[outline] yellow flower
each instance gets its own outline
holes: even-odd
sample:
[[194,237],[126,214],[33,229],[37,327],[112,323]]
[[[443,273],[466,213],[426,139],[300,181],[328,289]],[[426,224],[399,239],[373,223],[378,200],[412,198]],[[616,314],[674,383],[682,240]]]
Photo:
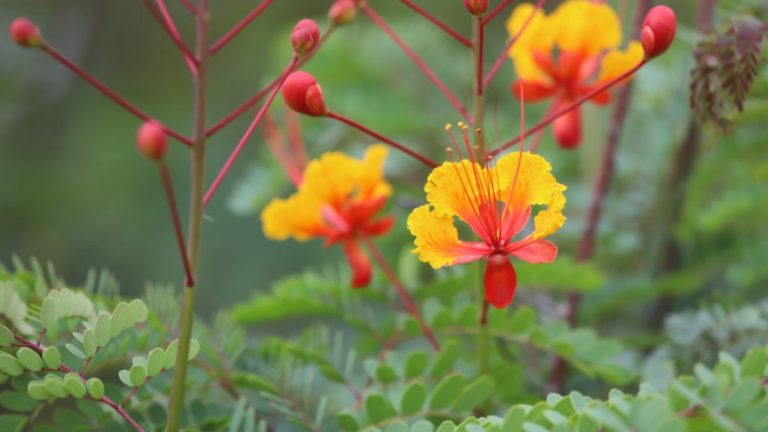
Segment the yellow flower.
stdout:
[[[546,15],[527,2],[518,6],[507,21],[507,29],[510,37],[520,36],[509,51],[519,79],[512,84],[513,94],[518,98],[524,93],[526,101],[534,102],[554,97],[554,108],[567,105],[576,99],[586,95],[631,69],[642,61],[644,55],[641,43],[631,40],[623,51],[620,47],[622,40],[622,31],[619,19],[609,4],[589,0],[570,0],[562,3],[553,13]],[[581,139],[580,114],[577,109],[555,121],[554,130],[558,143],[565,148],[577,147]],[[610,99],[610,92],[604,91],[592,98],[593,103],[606,104]],[[556,49],[558,58],[553,57]]]
[[[408,219],[408,229],[415,238],[413,251],[420,259],[435,268],[465,263],[486,258],[485,287],[486,301],[501,309],[510,303],[514,294],[516,277],[508,255],[532,263],[551,262],[557,255],[557,246],[543,239],[561,228],[566,220],[562,213],[566,200],[564,193],[566,187],[558,182],[551,172],[551,165],[541,156],[527,152],[505,155],[493,166],[481,165],[473,159],[447,162],[434,169],[428,178],[425,188],[428,203],[413,210]],[[455,223],[455,217],[465,223],[482,240],[475,242],[461,241]],[[534,205],[538,209],[531,232],[520,240],[513,240],[528,224]],[[467,133],[462,131],[467,144]]]
[[263,211],[261,216],[265,237],[274,240],[284,240],[290,237],[300,241],[316,238],[324,238],[327,246],[341,242],[353,271],[353,286],[360,287],[368,284],[371,274],[371,266],[367,257],[360,249],[357,241],[362,237],[371,237],[381,235],[389,231],[393,223],[393,217],[374,218],[392,192],[391,187],[383,178],[384,163],[388,152],[384,145],[375,145],[370,147],[361,161],[339,152],[328,152],[318,159],[309,162],[304,172],[297,192],[286,199],[275,198]]

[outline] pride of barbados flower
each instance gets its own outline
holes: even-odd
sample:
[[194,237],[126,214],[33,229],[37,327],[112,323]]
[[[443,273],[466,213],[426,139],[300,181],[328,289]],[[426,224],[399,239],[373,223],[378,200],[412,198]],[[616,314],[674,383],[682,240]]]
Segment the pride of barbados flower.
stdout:
[[384,145],[374,145],[369,148],[361,161],[339,152],[330,152],[308,163],[297,192],[286,199],[274,199],[263,211],[261,217],[266,237],[273,240],[284,240],[290,237],[298,241],[304,241],[315,238],[324,238],[326,247],[340,242],[352,270],[352,287],[363,287],[369,284],[372,273],[371,262],[360,246],[360,240],[385,234],[391,229],[394,220],[392,216],[377,217],[377,213],[382,209],[393,190],[383,178],[383,169],[388,150]]
[[[522,89],[528,102],[535,102],[550,98],[554,100],[553,111],[568,105],[580,97],[588,94],[604,84],[630,70],[644,59],[643,45],[636,41],[630,41],[625,50],[619,49],[622,39],[621,24],[614,10],[606,3],[589,0],[567,0],[550,14],[545,14],[530,4],[521,4],[513,12],[506,24],[510,37],[518,37],[509,53],[515,67],[518,78],[512,85],[513,94],[519,98]],[[577,107],[553,122],[554,135],[559,145],[565,148],[575,148],[581,141],[581,111]],[[602,106],[610,101],[610,92],[604,91],[592,98],[592,102]]]
[[[452,133],[453,149],[448,149],[453,159],[434,169],[427,179],[425,190],[428,203],[413,210],[408,219],[408,229],[415,238],[415,252],[421,261],[429,263],[434,269],[486,259],[484,282],[485,300],[496,308],[503,308],[510,304],[515,294],[517,276],[509,257],[514,257],[530,263],[545,263],[553,261],[557,254],[557,246],[544,239],[564,226],[565,218],[562,212],[566,201],[564,194],[566,187],[558,182],[551,172],[551,165],[541,156],[527,152],[518,152],[501,157],[492,167],[485,158],[479,160],[473,155],[466,126],[460,124],[467,154],[465,159]],[[466,224],[481,241],[460,241],[454,217]],[[528,224],[535,206],[539,209],[533,220],[532,231],[521,237]]]

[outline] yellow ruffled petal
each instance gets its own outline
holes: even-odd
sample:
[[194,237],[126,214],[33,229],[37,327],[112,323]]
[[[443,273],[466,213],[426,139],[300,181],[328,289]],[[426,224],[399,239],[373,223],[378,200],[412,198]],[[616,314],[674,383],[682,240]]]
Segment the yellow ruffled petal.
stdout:
[[317,235],[323,228],[323,222],[320,210],[321,202],[310,195],[297,193],[286,199],[273,199],[261,213],[263,232],[268,239],[281,241],[291,237],[299,241],[304,241]]
[[464,256],[463,249],[463,244],[458,238],[458,232],[454,225],[452,216],[432,211],[429,205],[423,205],[413,210],[409,216],[407,222],[408,229],[415,238],[414,243],[416,247],[412,252],[418,255],[420,260],[429,264],[435,269],[453,264],[456,260]]
[[548,82],[549,78],[537,65],[533,58],[533,52],[540,52],[548,55],[552,48],[557,30],[552,27],[550,18],[540,10],[536,10],[533,4],[524,3],[517,6],[505,24],[510,38],[515,37],[529,18],[533,14],[530,22],[510,50],[509,55],[513,62],[518,78]]
[[361,166],[360,162],[340,152],[329,152],[324,154],[318,159],[310,161],[305,170],[302,183],[298,190],[303,194],[312,195],[319,201],[334,206],[340,206],[356,188],[360,178]]
[[467,221],[474,217],[474,208],[477,204],[479,197],[488,196],[488,189],[489,172],[477,164],[466,160],[455,163],[446,162],[434,169],[428,178],[425,187],[428,202],[433,206],[436,213],[441,215],[458,216]]
[[631,41],[626,50],[613,50],[608,52],[604,57],[602,61],[601,69],[598,81],[603,82],[608,81],[617,77],[634,67],[643,60],[644,52],[641,44],[636,41]]
[[384,172],[384,165],[388,154],[388,150],[386,146],[381,144],[377,144],[369,147],[361,163],[360,177],[358,189],[359,197],[363,199],[374,198],[382,196],[390,196],[392,192],[391,186],[383,180]]
[[[551,172],[551,166],[548,161],[541,156],[527,152],[523,152],[521,161],[519,153],[512,153],[500,158],[495,168],[498,172],[502,188],[502,200],[507,200],[511,209],[522,210],[532,205],[543,205],[547,207],[538,212],[534,219],[534,226],[533,239],[540,239],[550,235],[558,230],[563,226],[566,219],[562,213],[566,200],[564,193],[566,187],[558,182]],[[520,161],[520,168],[515,182],[515,175],[518,165],[518,161]]]
[[552,15],[553,24],[557,46],[562,50],[583,54],[588,57],[596,55],[604,50],[618,47],[622,39],[621,25],[618,17],[612,7],[606,3],[600,3],[589,0],[570,0],[560,5]]

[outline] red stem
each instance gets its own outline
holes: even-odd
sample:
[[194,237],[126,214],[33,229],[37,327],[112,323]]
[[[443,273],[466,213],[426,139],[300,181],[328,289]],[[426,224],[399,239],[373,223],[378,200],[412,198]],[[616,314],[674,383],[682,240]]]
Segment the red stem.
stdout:
[[159,166],[163,185],[172,220],[174,231],[182,260],[186,277],[185,282],[186,287],[194,286],[195,282],[195,278],[192,271],[185,243],[179,215],[169,168],[165,161],[161,159]]
[[208,52],[211,56],[218,52],[222,48],[234,38],[269,6],[274,0],[264,0],[259,4],[253,10],[210,47]]
[[487,25],[491,21],[510,4],[512,3],[512,0],[502,0],[493,10],[484,17],[483,16],[482,22],[483,26]]
[[[279,77],[277,77],[254,95],[218,122],[206,130],[206,137],[211,137],[258,103],[277,84]],[[316,49],[300,59],[296,67],[297,69],[310,60],[333,31],[333,27],[330,27],[322,36]]]
[[483,305],[479,322],[479,326],[483,326],[487,325],[488,312],[489,308],[489,303],[485,300],[483,300]]
[[266,102],[264,103],[237,145],[220,171],[204,196],[203,201],[204,206],[208,204],[215,193],[224,178],[230,170],[234,162],[255,130],[264,115],[271,105],[282,86],[286,78],[294,69],[298,63],[298,59],[295,56],[280,76],[277,85],[273,87],[272,91]]
[[[601,219],[603,204],[605,200],[614,170],[616,154],[619,141],[628,110],[631,97],[632,85],[626,85],[619,93],[612,116],[610,128],[607,136],[599,173],[595,185],[591,203],[588,211],[586,227],[579,244],[576,257],[577,261],[582,262],[590,260],[594,253],[594,245],[598,226]],[[567,364],[562,357],[558,357],[551,372],[549,384],[552,390],[559,393],[563,392],[567,371]],[[567,300],[566,319],[570,326],[575,326],[579,308],[582,297],[581,293],[572,291],[568,293]],[[650,0],[643,0],[638,3],[634,19],[634,35],[639,34],[643,19],[650,6]],[[631,73],[645,63],[644,59],[639,65],[632,69]]]
[[450,36],[468,48],[472,45],[471,41],[441,21],[424,9],[415,4],[410,0],[399,0],[404,4],[437,26],[444,31]]
[[430,168],[434,168],[437,167],[437,163],[423,155],[404,146],[378,133],[355,121],[333,112],[329,112],[326,117],[340,121],[358,130],[383,142],[408,155],[412,157]]
[[[580,97],[559,110],[549,115],[528,130],[528,134],[532,134],[544,128],[558,118],[584,103],[599,93],[607,89],[631,76],[646,64],[647,60],[643,60],[632,68],[621,75],[596,88],[592,91]],[[520,140],[520,136],[517,136],[488,154],[491,156],[496,156],[501,152],[517,144]]]
[[407,312],[418,322],[423,334],[428,340],[435,350],[439,352],[441,349],[440,345],[431,329],[426,323],[423,318],[410,295],[399,280],[397,276],[387,261],[372,241],[368,237],[363,237],[362,241],[368,249],[381,269],[385,274],[395,289],[403,304]]
[[[125,419],[136,431],[143,432],[143,428],[120,406],[107,396],[104,396],[99,399],[88,398],[90,399],[104,404],[109,406]],[[39,344],[36,344],[18,335],[13,335],[20,343],[42,355],[44,350]],[[85,382],[86,380],[84,376],[65,364],[61,364],[58,370],[65,373],[75,373]]]
[[108,87],[86,72],[67,58],[58,52],[51,46],[44,43],[42,49],[60,63],[75,73],[81,78],[128,111],[137,117],[144,121],[152,120],[158,123],[163,129],[165,133],[173,137],[182,143],[188,146],[192,146],[192,140],[169,128],[151,117],[123,98]]
[[[493,66],[490,68],[483,81],[483,86],[485,87],[489,86],[491,82],[503,65],[507,59],[509,51],[526,29],[537,11],[541,9],[546,0],[538,0],[532,12],[517,32],[506,44],[504,48],[495,61]],[[484,25],[489,21],[487,19],[483,21]]]
[[[484,93],[483,74],[484,45],[485,35],[484,37],[485,29],[482,19],[477,27],[477,54],[475,84],[476,95],[481,97]],[[482,128],[482,125],[478,126]]]
[[197,8],[195,5],[190,2],[190,0],[179,0],[180,3],[192,13],[196,15],[198,13]]
[[181,52],[190,71],[193,76],[197,74],[198,63],[194,56],[183,41],[173,20],[163,0],[156,0],[156,3],[159,10],[162,23],[161,24],[164,28],[170,37],[177,46]]
[[360,7],[366,15],[390,37],[393,41],[412,61],[424,74],[444,95],[453,106],[469,124],[474,124],[474,120],[458,99],[426,64],[396,33],[381,16],[376,13],[373,9],[364,2],[361,2]]

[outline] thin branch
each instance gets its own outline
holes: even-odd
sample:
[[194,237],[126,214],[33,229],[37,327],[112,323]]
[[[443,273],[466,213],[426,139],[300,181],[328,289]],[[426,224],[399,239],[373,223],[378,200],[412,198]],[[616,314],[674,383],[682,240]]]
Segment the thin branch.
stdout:
[[435,350],[439,352],[441,348],[432,330],[425,321],[410,295],[401,282],[387,261],[372,241],[365,236],[362,241],[368,249],[381,269],[387,277],[399,296],[406,310],[418,323],[422,332]]
[[491,67],[483,80],[483,86],[488,87],[507,59],[509,51],[525,31],[535,15],[543,6],[546,0],[538,0],[533,10],[521,27],[514,36],[509,39],[504,48],[495,61],[493,66]]
[[468,48],[471,47],[471,41],[463,36],[443,22],[441,21],[424,9],[415,4],[410,0],[399,0],[404,4],[437,26],[454,39]]
[[366,3],[362,2],[360,5],[361,10],[378,26],[390,37],[393,41],[412,61],[433,84],[442,92],[449,102],[469,124],[474,124],[474,120],[463,105],[451,91],[413,50],[402,40],[383,18],[379,15]]
[[277,85],[273,87],[271,94],[254,118],[250,125],[229,157],[221,169],[210,187],[204,196],[203,201],[204,206],[208,204],[226,175],[230,170],[233,164],[248,141],[264,115],[271,105],[277,94],[281,88],[287,76],[295,69],[298,60],[295,56],[280,76]]
[[198,13],[197,8],[194,4],[192,4],[190,0],[179,0],[180,3],[193,14],[197,14]]
[[415,151],[410,149],[399,143],[378,133],[363,125],[355,121],[334,112],[328,112],[327,117],[340,121],[364,133],[381,141],[406,154],[412,157],[430,168],[435,168],[438,164],[425,156]]
[[[278,82],[280,77],[278,76],[263,88],[259,90],[256,94],[243,103],[211,127],[207,129],[206,136],[211,137],[258,103],[271,91]],[[322,35],[317,47],[311,52],[300,59],[296,67],[297,69],[304,65],[312,58],[322,45],[333,32],[334,27],[330,27]]]
[[208,52],[211,56],[215,54],[234,38],[256,18],[274,1],[272,0],[263,0],[260,4],[255,7],[252,11],[210,47]]
[[143,4],[180,51],[193,77],[197,72],[198,63],[195,57],[182,40],[176,27],[162,0],[156,0],[157,6],[153,5],[150,0],[142,0]]
[[147,114],[126,100],[104,84],[86,72],[52,47],[44,42],[42,49],[60,63],[72,71],[89,84],[101,92],[106,96],[135,116],[144,121],[152,120],[161,126],[165,133],[173,137],[182,143],[191,147],[192,143],[191,139],[169,128]]
[[510,4],[512,3],[512,0],[502,0],[495,8],[484,17],[482,19],[482,23],[484,26],[487,25],[500,13]]
[[162,182],[170,212],[175,235],[182,260],[185,274],[185,286],[187,287],[195,285],[195,278],[193,274],[189,259],[182,229],[176,200],[169,168],[165,161],[161,159],[159,166]]

